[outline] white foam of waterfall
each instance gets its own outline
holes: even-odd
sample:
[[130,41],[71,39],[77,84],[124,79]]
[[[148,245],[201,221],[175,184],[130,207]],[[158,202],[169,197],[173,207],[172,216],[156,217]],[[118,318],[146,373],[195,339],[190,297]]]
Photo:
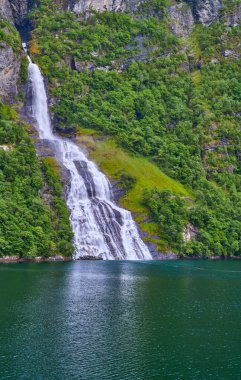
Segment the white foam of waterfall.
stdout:
[[[105,175],[99,171],[95,164],[89,160],[85,154],[77,145],[70,141],[54,135],[52,131],[44,80],[37,65],[31,62],[29,56],[29,67],[28,71],[29,81],[29,90],[31,93],[31,115],[35,120],[40,139],[49,141],[54,147],[55,154],[69,173],[69,187],[67,193],[67,205],[70,211],[70,219],[72,228],[74,233],[75,257],[90,256],[100,257],[104,259],[125,259],[129,260],[144,259],[152,259],[151,255],[148,249],[141,239],[136,225],[130,212],[119,207],[113,202],[111,187]],[[25,44],[24,49],[27,50]]]

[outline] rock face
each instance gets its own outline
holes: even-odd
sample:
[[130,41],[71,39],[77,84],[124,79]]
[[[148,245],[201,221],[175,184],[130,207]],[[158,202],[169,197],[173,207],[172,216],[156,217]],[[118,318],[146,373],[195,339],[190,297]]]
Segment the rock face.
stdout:
[[[19,73],[21,62],[22,57],[20,53],[15,53],[10,45],[6,41],[1,41],[0,44],[0,98],[7,100],[11,103],[15,95],[17,95],[17,82],[19,77]],[[0,0],[0,17],[6,20],[13,25],[14,21],[13,15],[10,3],[8,0]],[[5,34],[10,33],[7,26],[3,30]]]
[[7,99],[11,101],[12,97],[17,94],[17,83],[19,75],[20,66],[21,60],[18,59],[13,51],[13,49],[4,42],[1,42],[0,45],[0,98]]
[[123,10],[124,6],[122,0],[113,1],[111,0],[82,0],[78,1],[75,0],[70,2],[69,9],[73,11],[78,14],[81,13],[85,12],[92,9],[100,11],[109,10],[109,11],[118,10]]
[[191,9],[190,6],[185,3],[180,3],[170,7],[168,10],[168,13],[170,21],[170,26],[175,35],[179,37],[183,37],[187,35],[192,32],[194,25],[194,17]]
[[191,224],[189,223],[186,227],[183,233],[183,237],[185,242],[187,242],[191,240],[195,240],[196,237],[198,233],[198,229]]
[[9,0],[9,2],[11,6],[13,16],[16,26],[18,27],[21,25],[24,18],[27,15],[29,7],[28,6],[28,1],[26,0]]
[[[198,20],[205,25],[209,25],[218,15],[219,10],[223,7],[222,0],[183,0],[183,2],[180,1],[169,8],[169,16],[171,20],[173,20],[172,28],[175,34],[179,36],[183,36],[189,33],[193,29],[194,18]],[[68,0],[68,9],[78,14],[87,12],[92,9],[99,11],[132,11],[138,8],[142,0]],[[21,2],[21,0],[10,0],[14,2]],[[193,14],[190,6],[192,6]]]
[[13,17],[11,8],[10,4],[8,0],[0,0],[0,17],[4,19],[6,19],[13,24]]
[[126,11],[130,10],[131,11],[138,7],[141,1],[137,0],[69,0],[68,3],[68,9],[69,9],[78,14],[90,11],[92,9],[99,11],[106,11],[104,10],[113,11]]
[[196,18],[203,24],[207,26],[211,24],[217,17],[219,11],[223,6],[222,0],[192,0],[193,6],[193,11]]
[[238,4],[232,11],[232,13],[228,16],[227,25],[231,27],[233,27],[238,26],[241,22],[241,4]]
[[[8,45],[6,41],[1,41],[0,44],[0,99],[7,99],[11,102],[13,96],[17,95],[17,84],[19,73],[21,58],[17,57],[13,50],[11,46]],[[13,25],[14,21],[12,12],[10,4],[8,0],[0,0],[0,16],[11,24]],[[6,26],[4,29],[4,33],[7,34],[10,32]]]

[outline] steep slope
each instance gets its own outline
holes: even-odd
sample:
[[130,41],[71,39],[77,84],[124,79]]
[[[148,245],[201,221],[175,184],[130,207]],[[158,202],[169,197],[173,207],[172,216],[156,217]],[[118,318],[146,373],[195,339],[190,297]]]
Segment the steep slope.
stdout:
[[0,176],[1,180],[0,189],[0,258],[3,256],[11,256],[23,258],[48,257],[52,255],[58,255],[71,256],[73,252],[73,248],[71,244],[72,233],[69,227],[68,214],[65,206],[61,197],[61,188],[56,170],[52,162],[45,158],[42,162],[42,169],[44,174],[45,184],[40,171],[40,162],[36,155],[35,148],[23,126],[16,114],[12,109],[0,103]]
[[[122,202],[136,213],[136,217],[148,234],[147,239],[157,242],[160,249],[164,252],[172,251],[186,255],[241,255],[241,217],[240,116],[241,97],[240,86],[240,38],[241,2],[230,3],[224,0],[190,0],[179,2],[164,0],[148,0],[138,3],[65,1],[57,0],[53,2],[45,0],[37,3],[30,2],[19,8],[17,0],[12,2],[15,22],[22,34],[28,24],[33,28],[29,45],[31,55],[40,66],[48,81],[52,114],[56,130],[61,133],[77,137],[89,149],[91,154],[110,176],[125,192]],[[160,181],[165,178],[163,172],[172,179],[167,180],[168,188],[160,184],[157,188],[146,185],[144,180],[130,171],[132,157],[142,157],[145,167],[150,159],[159,169]],[[115,169],[112,143],[120,149],[116,155],[125,156],[125,165]],[[10,8],[1,3],[6,15]],[[94,143],[89,144],[89,135],[94,136]],[[23,17],[30,7],[29,18]],[[13,18],[8,23],[10,29]]]
[[11,8],[9,2],[4,0],[0,5],[0,28],[1,32],[0,37],[0,96],[9,100],[10,102],[17,94],[17,83],[23,55],[22,55],[19,35],[14,26],[13,18]]
[[80,129],[94,129],[105,135],[112,135],[121,147],[136,155],[146,156],[168,175],[184,184],[191,195],[189,199],[181,198],[175,192],[166,193],[152,189],[146,194],[143,189],[142,200],[152,215],[156,234],[164,251],[172,250],[184,254],[207,255],[240,255],[241,212],[240,201],[240,165],[239,152],[240,142],[239,122],[240,96],[239,89],[240,65],[237,59],[239,55],[239,19],[237,12],[239,4],[211,0],[179,2],[149,1],[141,2],[133,14],[106,11],[101,13],[89,10],[84,16],[63,10],[59,3],[45,1],[29,15],[34,25],[30,51],[48,79],[53,113],[57,131],[75,135]]
[[[37,158],[36,150],[32,141],[35,137],[31,128],[22,122],[14,109],[4,103],[10,104],[17,109],[22,107],[23,92],[27,79],[27,63],[22,50],[20,37],[14,25],[14,19],[11,6],[16,6],[17,2],[10,3],[4,0],[0,2],[0,131],[0,199],[0,260],[6,256],[10,259],[42,257],[46,258],[57,255],[66,256],[71,256],[73,252],[72,240],[73,236],[70,228],[67,209],[62,197],[62,189],[59,170],[52,157]],[[18,24],[22,23],[20,15]],[[19,1],[19,6],[24,4]]]

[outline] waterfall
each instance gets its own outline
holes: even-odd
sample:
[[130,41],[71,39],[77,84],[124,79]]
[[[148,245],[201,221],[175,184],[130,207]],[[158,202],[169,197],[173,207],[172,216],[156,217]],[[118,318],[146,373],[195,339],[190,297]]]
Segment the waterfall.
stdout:
[[[69,140],[55,135],[52,131],[48,107],[47,97],[44,84],[44,80],[37,65],[35,65],[28,56],[29,61],[28,76],[28,91],[30,94],[31,103],[29,109],[30,115],[34,118],[36,126],[40,139],[48,142],[49,145],[54,147],[54,151],[56,158],[68,171],[70,178],[70,184],[67,193],[67,203],[70,213],[70,221],[74,233],[75,259],[86,256],[93,256],[105,259],[125,259],[129,260],[144,259],[152,259],[150,252],[139,236],[138,230],[130,212],[119,207],[114,203],[110,184],[105,175],[99,171],[95,164],[87,158],[86,154],[74,143]],[[26,44],[24,48],[26,52]]]

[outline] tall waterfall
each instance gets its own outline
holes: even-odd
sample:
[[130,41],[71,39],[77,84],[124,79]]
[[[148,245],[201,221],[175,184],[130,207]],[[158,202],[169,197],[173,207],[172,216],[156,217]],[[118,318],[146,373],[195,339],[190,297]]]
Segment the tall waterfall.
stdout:
[[28,80],[28,90],[31,96],[30,112],[35,121],[37,130],[39,134],[40,139],[47,141],[52,147],[53,145],[56,158],[68,171],[70,178],[70,184],[67,194],[67,205],[69,209],[71,225],[74,233],[75,257],[92,256],[99,257],[105,259],[128,259],[132,260],[141,259],[152,259],[151,254],[139,236],[138,230],[130,212],[121,208],[114,204],[110,185],[105,175],[99,171],[95,164],[88,159],[85,154],[77,145],[70,141],[57,136],[53,134],[48,109],[47,97],[43,78],[37,65],[31,62],[30,56],[29,58]]

